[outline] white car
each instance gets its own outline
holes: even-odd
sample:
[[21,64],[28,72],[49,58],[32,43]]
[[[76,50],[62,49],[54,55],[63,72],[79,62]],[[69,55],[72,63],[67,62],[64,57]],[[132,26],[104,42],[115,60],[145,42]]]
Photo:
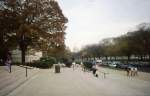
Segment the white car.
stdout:
[[102,64],[102,60],[96,60],[96,64],[101,65]]
[[118,62],[113,62],[111,63],[107,66],[115,68],[117,66]]
[[109,67],[112,67],[114,68],[118,65],[114,64],[109,64]]

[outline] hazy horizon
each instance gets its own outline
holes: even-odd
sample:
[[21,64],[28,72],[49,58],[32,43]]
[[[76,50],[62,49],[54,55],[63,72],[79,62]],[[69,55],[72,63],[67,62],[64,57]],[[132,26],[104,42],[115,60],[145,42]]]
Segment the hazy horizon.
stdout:
[[150,9],[150,1],[146,0],[81,0],[58,0],[58,2],[64,14],[69,20],[67,24],[66,35],[66,44],[72,51],[77,50],[88,44],[93,44],[97,43],[103,39],[106,38],[112,37],[116,37],[124,34],[133,29],[137,25],[144,22],[150,22],[150,14],[147,9]]

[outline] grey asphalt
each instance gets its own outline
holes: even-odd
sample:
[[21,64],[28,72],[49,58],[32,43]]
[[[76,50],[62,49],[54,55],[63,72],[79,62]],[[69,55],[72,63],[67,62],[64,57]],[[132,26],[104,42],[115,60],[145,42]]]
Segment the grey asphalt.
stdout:
[[106,78],[103,78],[102,74],[100,72],[98,78],[94,77],[92,73],[90,72],[83,72],[80,67],[74,70],[71,68],[62,68],[61,71],[61,73],[56,74],[55,72],[54,74],[54,69],[40,69],[40,71],[39,73],[35,75],[30,79],[19,87],[9,94],[6,96],[150,96],[150,90],[149,92],[150,86],[150,81],[140,80],[142,79],[133,78],[122,75],[118,75],[113,73],[109,73]]

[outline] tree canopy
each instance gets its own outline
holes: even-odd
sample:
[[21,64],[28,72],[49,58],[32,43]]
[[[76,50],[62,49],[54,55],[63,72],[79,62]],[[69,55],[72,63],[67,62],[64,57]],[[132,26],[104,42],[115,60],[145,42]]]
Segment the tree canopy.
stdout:
[[113,38],[107,38],[103,40],[98,44],[89,45],[83,48],[79,53],[86,53],[86,57],[93,57],[110,56],[126,56],[130,57],[132,55],[141,56],[139,57],[149,56],[150,59],[150,56],[150,27],[150,23],[142,23],[138,25],[136,29],[121,36],[120,36]]
[[25,47],[26,48],[34,48],[38,50],[46,51],[50,48],[59,47],[64,47],[64,38],[66,26],[65,25],[68,21],[68,19],[63,15],[62,11],[57,2],[58,1],[52,0],[3,0],[5,1],[1,1],[0,16],[0,27],[1,31],[0,32],[0,44],[1,42],[0,48],[0,52],[3,53],[4,51],[4,49],[11,49],[20,46],[21,49]]

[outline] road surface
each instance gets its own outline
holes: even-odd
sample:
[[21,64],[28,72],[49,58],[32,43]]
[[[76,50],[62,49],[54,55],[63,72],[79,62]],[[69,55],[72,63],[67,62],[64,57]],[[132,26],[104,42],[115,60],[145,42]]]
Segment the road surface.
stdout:
[[148,81],[132,77],[128,77],[124,75],[118,75],[113,73],[109,73],[106,78],[103,78],[103,76],[100,72],[98,78],[93,76],[94,75],[90,72],[83,72],[80,67],[74,70],[71,68],[62,68],[61,71],[61,73],[54,73],[54,69],[40,69],[40,72],[34,76],[26,82],[9,94],[6,96],[150,96],[150,90],[149,92],[150,86],[150,81]]

